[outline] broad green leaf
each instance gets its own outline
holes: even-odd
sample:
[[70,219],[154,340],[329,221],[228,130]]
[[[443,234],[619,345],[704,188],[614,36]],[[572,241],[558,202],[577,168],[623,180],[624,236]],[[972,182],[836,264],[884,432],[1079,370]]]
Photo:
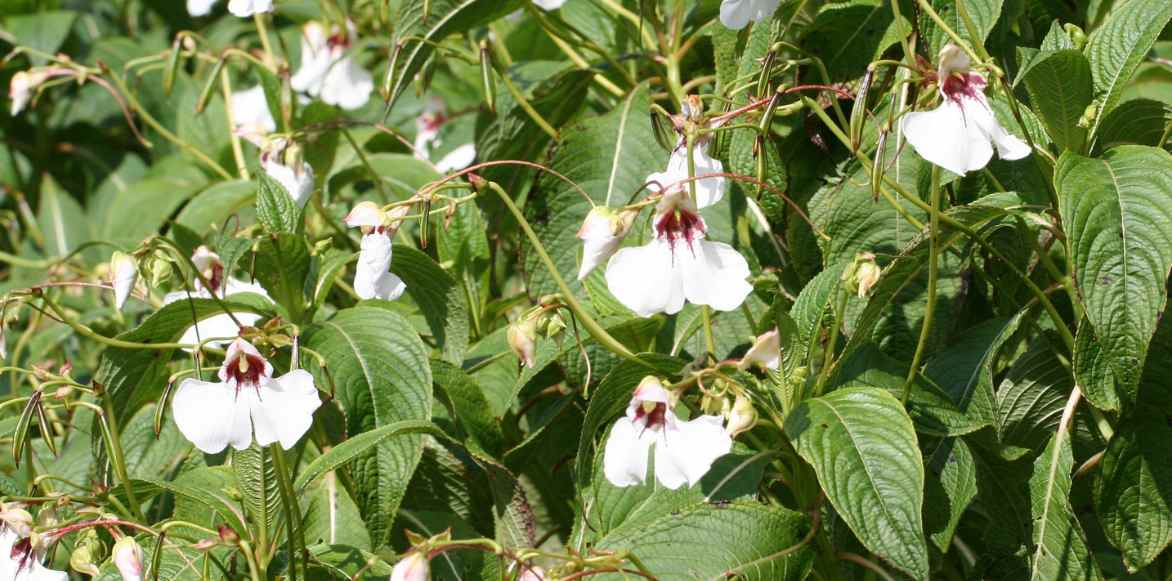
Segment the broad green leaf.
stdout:
[[303,220],[303,209],[299,207],[282,185],[262,170],[257,172],[256,209],[257,220],[263,225],[266,231],[273,235],[284,234],[293,234],[301,231]]
[[503,452],[504,438],[500,425],[491,413],[491,409],[480,387],[475,380],[458,367],[441,360],[433,359],[431,365],[433,379],[437,394],[447,401],[452,409],[454,418],[469,438],[488,453],[498,455]]
[[948,440],[933,453],[926,482],[925,497],[925,528],[933,544],[942,552],[947,553],[960,520],[968,506],[978,494],[975,462],[963,439],[953,438]]
[[[13,40],[15,44],[26,46],[51,55],[56,53],[68,36],[79,13],[72,11],[44,11],[31,14],[9,16],[4,19],[4,27]],[[48,59],[34,54],[30,59],[34,65],[44,65]]]
[[466,299],[463,289],[450,275],[423,252],[404,245],[395,245],[393,249],[391,271],[400,277],[407,285],[406,291],[419,308],[427,322],[432,338],[441,350],[445,359],[451,362],[461,361],[468,346],[469,328],[469,318]]
[[995,420],[997,407],[994,391],[994,376],[997,372],[996,363],[1000,351],[1020,327],[1028,312],[1023,311],[1009,319],[992,319],[967,330],[955,343],[929,361],[924,372],[929,377],[949,395],[961,410],[983,423],[992,425]]
[[[616,551],[628,550],[636,554],[649,571],[660,579],[710,579],[733,577],[749,580],[786,581],[804,579],[813,563],[813,548],[802,542],[811,524],[800,514],[780,507],[763,505],[750,500],[721,505],[699,503],[649,521],[636,520],[629,526],[620,526],[598,542],[596,549]],[[597,578],[612,580],[631,576],[608,574]]]
[[1168,203],[1172,185],[1172,154],[1162,150],[1141,146],[1121,146],[1108,151],[1099,159],[1090,159],[1066,152],[1060,159],[1055,171],[1055,182],[1059,197],[1061,218],[1065,228],[1079,290],[1085,305],[1087,317],[1124,396],[1133,397],[1159,313],[1168,298],[1165,284],[1172,261],[1172,204]]
[[312,484],[300,498],[303,512],[302,527],[305,543],[310,546],[316,543],[341,544],[367,550],[371,548],[370,536],[363,523],[357,506],[336,473],[327,473],[324,477]]
[[[548,219],[537,227],[538,234],[557,266],[561,276],[570,282],[577,279],[581,243],[575,235],[590,208],[590,203],[615,207],[624,206],[643,184],[647,176],[666,167],[667,159],[656,142],[650,121],[650,92],[645,84],[630,94],[611,112],[582,122],[564,131],[565,137],[550,164],[551,168],[578,184],[590,199],[586,199],[581,191],[565,182],[548,175],[541,177],[542,188],[546,196]],[[558,291],[533,252],[527,252],[526,266],[531,275],[529,292],[532,297]]]
[[466,31],[511,12],[520,5],[520,0],[405,0],[400,4],[392,46],[402,46],[401,53],[397,55],[393,80],[387,98],[392,106],[398,97],[415,79],[416,74],[431,56],[435,47],[449,35]]
[[[986,39],[1001,15],[1004,0],[931,0],[932,6],[952,30],[968,41],[983,45]],[[922,14],[920,20],[927,51],[934,58],[944,45],[953,41],[927,14]],[[958,2],[963,2],[963,8],[967,13],[976,30],[971,30],[966,24],[957,5]]]
[[1118,145],[1130,144],[1158,146],[1164,134],[1164,130],[1172,120],[1172,104],[1155,100],[1142,98],[1128,100],[1121,103],[1103,118],[1099,125],[1096,137],[1096,149],[1101,152]]
[[1102,25],[1091,33],[1085,51],[1091,66],[1096,96],[1101,104],[1095,130],[1090,133],[1096,135],[1098,125],[1117,105],[1124,87],[1128,83],[1164,28],[1172,18],[1172,4],[1162,0],[1132,0],[1116,5]]
[[405,420],[379,427],[352,437],[314,459],[308,466],[299,473],[294,484],[295,488],[299,490],[303,489],[325,473],[336,470],[369,452],[393,437],[437,431],[430,421],[416,420]]
[[1133,572],[1147,566],[1172,542],[1172,466],[1168,463],[1172,455],[1172,432],[1163,416],[1141,412],[1139,417],[1119,424],[1120,428],[1111,439],[1103,456],[1095,483],[1095,508],[1107,537],[1121,552],[1127,568]]
[[1042,447],[1056,429],[1063,405],[1074,384],[1070,371],[1050,346],[1042,340],[1032,345],[1026,352],[1015,359],[997,391],[998,418],[996,427],[1000,441],[1004,444],[1036,449]]
[[66,192],[51,177],[47,176],[43,182],[39,209],[37,215],[37,224],[44,238],[46,256],[54,257],[65,257],[75,250],[83,243],[92,239],[89,221],[80,204]]
[[386,578],[392,573],[392,566],[377,556],[359,548],[340,544],[333,545],[325,543],[308,546],[307,549],[312,557],[312,570],[316,575],[319,571],[328,575],[327,579],[333,579],[339,581],[371,581]]
[[1045,125],[1049,136],[1057,147],[1078,152],[1082,151],[1087,129],[1079,126],[1080,119],[1094,98],[1090,64],[1080,51],[1072,48],[1042,55],[1033,63],[1029,72],[1023,79],[1030,96],[1033,107]]
[[270,450],[261,448],[254,444],[250,448],[243,450],[233,450],[231,463],[241,495],[241,502],[254,526],[265,527],[275,539],[276,535],[278,519],[283,517],[274,463],[270,455]]
[[275,234],[260,241],[251,270],[256,278],[269,293],[272,298],[288,312],[295,322],[299,322],[300,317],[305,308],[305,288],[310,269],[310,255],[304,237],[291,234]]
[[[223,559],[227,550],[223,549],[206,553],[191,548],[181,543],[173,543],[163,551],[158,571],[158,579],[165,579],[169,581],[200,581],[219,571],[211,562],[211,558]],[[93,581],[120,581],[124,579],[111,558],[101,565],[99,574],[93,577]],[[141,534],[134,538],[142,549],[148,565],[156,544],[156,537],[149,534]],[[146,579],[150,577],[155,571],[148,571]]]
[[1071,507],[1069,499],[1072,482],[1073,461],[1069,435],[1061,427],[1036,461],[1030,481],[1030,498],[1034,529],[1030,576],[1032,581],[1099,580],[1103,578],[1087,545],[1086,537]]
[[[337,313],[334,317],[309,327],[304,337],[304,344],[320,353],[329,364],[338,399],[346,413],[346,430],[352,443],[358,435],[412,420],[427,422],[431,416],[432,394],[428,351],[407,321],[388,310],[370,306],[357,306]],[[350,471],[356,486],[355,499],[362,513],[373,542],[377,545],[385,541],[408,482],[421,453],[421,436],[409,435],[379,442],[375,448],[361,453],[362,461],[352,466]],[[319,385],[329,385],[324,373],[315,373]],[[299,483],[306,482],[307,469],[298,478]]]
[[1076,332],[1074,352],[1071,364],[1074,377],[1082,390],[1085,398],[1094,406],[1103,410],[1120,410],[1120,399],[1112,364],[1105,346],[1097,336],[1091,325],[1084,316]]
[[924,469],[912,423],[899,401],[886,390],[871,388],[840,388],[828,394],[804,401],[785,420],[785,432],[802,458],[812,465],[831,504],[865,547],[916,579],[928,579],[929,563],[922,514],[924,491]]
[[218,183],[198,193],[179,213],[176,222],[197,232],[206,232],[213,228],[220,228],[231,216],[244,214],[243,223],[251,222],[253,202],[255,198],[256,187],[254,183],[242,180]]
[[823,60],[832,82],[851,81],[863,75],[868,64],[879,57],[893,44],[899,42],[900,36],[911,32],[909,22],[903,18],[896,20],[889,2],[878,0],[851,0],[824,5],[820,10],[803,38],[804,47]]

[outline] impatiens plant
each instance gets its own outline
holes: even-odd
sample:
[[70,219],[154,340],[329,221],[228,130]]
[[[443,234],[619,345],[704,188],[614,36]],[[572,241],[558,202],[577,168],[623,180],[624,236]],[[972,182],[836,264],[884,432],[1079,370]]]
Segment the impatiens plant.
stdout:
[[1172,244],[1172,1],[994,0],[0,0],[0,79],[9,89],[0,114],[0,515],[0,581],[428,579],[523,581],[598,579],[821,581],[888,579],[1170,580],[1172,572],[1172,318],[1166,316]]

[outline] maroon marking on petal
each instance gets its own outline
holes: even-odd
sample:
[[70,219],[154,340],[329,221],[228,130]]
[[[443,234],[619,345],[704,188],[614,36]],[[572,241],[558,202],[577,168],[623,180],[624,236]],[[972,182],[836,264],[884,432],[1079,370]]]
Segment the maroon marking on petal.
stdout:
[[331,48],[335,48],[339,47],[344,48],[349,48],[350,44],[347,34],[344,32],[339,32],[332,35],[327,38],[327,46]]
[[[259,395],[260,380],[265,371],[265,362],[263,358],[241,351],[232,359],[225,363],[228,380],[235,380],[237,395],[242,387],[253,387],[257,389]],[[247,362],[247,370],[241,370],[241,357]]]
[[986,82],[980,75],[973,73],[967,73],[963,75],[956,74],[951,75],[944,79],[940,84],[941,91],[945,97],[961,105],[963,98],[978,99],[978,94],[983,92]]
[[648,429],[657,431],[663,427],[666,423],[666,403],[656,402],[654,406],[650,412],[646,411],[643,405],[639,405],[636,410],[636,414],[635,423],[643,422],[643,429],[640,433],[640,435]]
[[27,565],[30,572],[32,568],[33,551],[30,539],[26,538],[17,541],[13,546],[9,558],[16,563],[16,572],[19,574]]
[[704,222],[699,215],[686,209],[677,208],[673,211],[666,213],[660,217],[655,226],[657,236],[668,241],[674,256],[676,242],[681,239],[686,242],[690,251],[694,252],[693,242],[706,233]]
[[208,283],[211,287],[209,291],[218,296],[222,294],[225,282],[224,277],[224,267],[222,263],[216,260],[211,266],[211,273],[208,277]]

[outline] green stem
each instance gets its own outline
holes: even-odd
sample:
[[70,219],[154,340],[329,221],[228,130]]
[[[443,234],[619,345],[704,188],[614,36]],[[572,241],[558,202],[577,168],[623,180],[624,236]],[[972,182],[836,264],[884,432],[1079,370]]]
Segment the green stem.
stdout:
[[837,291],[838,299],[835,306],[834,321],[829,339],[824,349],[823,362],[815,388],[814,397],[820,396],[824,391],[826,383],[829,379],[836,347],[843,323],[849,294],[840,284]]
[[111,347],[131,349],[167,350],[181,348],[193,348],[197,346],[180,343],[139,343],[112,338],[99,334],[88,327],[69,318],[49,297],[42,295],[45,305],[64,323],[83,336],[94,340]]
[[102,412],[99,416],[99,420],[102,425],[109,452],[111,462],[116,476],[121,482],[126,492],[130,510],[136,519],[147,522],[141,511],[141,506],[137,500],[126,466],[125,458],[120,439],[120,431],[117,416],[114,410],[112,398],[108,391],[103,387],[100,391],[100,397],[102,401]]
[[242,539],[238,543],[238,548],[244,555],[249,569],[250,581],[261,581],[263,575],[260,567],[249,543]]
[[498,195],[517,221],[535,249],[540,259],[555,281],[563,295],[562,299],[583,325],[589,334],[604,347],[625,359],[646,364],[641,359],[612,336],[583,308],[562,276],[537,235],[511,197],[496,182],[488,182],[488,186]]
[[712,325],[712,319],[711,308],[707,305],[701,305],[702,321],[706,351],[708,355],[715,359],[716,355],[716,349]]
[[[278,444],[272,444],[269,449],[277,477],[282,502],[287,516],[287,549],[289,553],[289,581],[297,581],[297,565],[298,557],[302,555],[302,525],[300,507],[296,495],[293,490],[290,469],[285,460],[283,451]],[[303,562],[302,566],[307,570],[308,564]]]
[[375,170],[369,161],[363,150],[354,138],[349,130],[343,127],[341,130],[370,176],[384,201],[390,202],[391,198],[389,194],[386,190],[381,177]]
[[940,197],[941,197],[940,170],[939,166],[932,165],[931,178],[931,208],[929,236],[930,242],[929,267],[927,289],[927,301],[924,313],[920,334],[902,393],[901,402],[906,405],[923,356],[929,338],[934,317],[939,273],[940,244],[939,237]]
[[560,136],[557,130],[535,109],[524,95],[514,84],[506,71],[498,70],[498,74],[504,84],[516,102],[537,125],[555,141],[560,141]]

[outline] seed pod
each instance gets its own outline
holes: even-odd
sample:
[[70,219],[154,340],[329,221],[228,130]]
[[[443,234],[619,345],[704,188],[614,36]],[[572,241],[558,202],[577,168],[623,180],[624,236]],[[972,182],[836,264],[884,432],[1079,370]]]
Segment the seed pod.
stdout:
[[16,425],[13,435],[13,454],[14,464],[19,467],[21,458],[28,439],[28,434],[32,419],[41,396],[41,392],[35,391],[30,397]]
[[481,41],[480,46],[480,64],[482,87],[488,109],[495,114],[496,113],[495,102],[495,78],[492,66],[492,58],[487,39]]
[[53,456],[57,456],[58,453],[57,446],[54,440],[53,435],[44,407],[43,398],[38,397],[38,403],[35,407],[38,426],[42,439]]
[[219,84],[221,72],[226,62],[226,58],[220,58],[213,68],[203,89],[201,92],[195,108],[196,113],[202,113],[205,109],[214,91]]
[[169,96],[171,95],[182,51],[182,36],[177,36],[174,41],[168,59],[167,65],[164,70],[163,85],[165,94]]
[[852,108],[850,120],[850,141],[852,151],[858,151],[862,140],[862,135],[866,120],[867,112],[867,99],[870,87],[873,81],[874,75],[874,70],[873,66],[868,66],[857,93]]

